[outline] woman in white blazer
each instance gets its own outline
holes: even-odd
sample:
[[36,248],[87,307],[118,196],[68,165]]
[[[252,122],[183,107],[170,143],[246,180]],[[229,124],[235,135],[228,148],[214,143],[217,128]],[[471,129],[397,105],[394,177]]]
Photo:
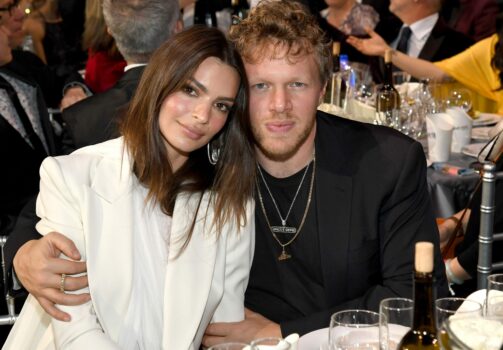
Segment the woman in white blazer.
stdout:
[[[57,306],[71,315],[71,322],[52,320],[41,308],[33,297],[29,297],[3,348],[20,350],[27,349],[198,349],[206,326],[212,321],[237,321],[244,318],[244,295],[252,259],[254,226],[252,197],[255,163],[248,128],[246,79],[241,58],[218,29],[194,27],[175,36],[155,53],[146,68],[122,126],[122,137],[77,151],[71,155],[46,159],[41,168],[41,186],[37,204],[37,213],[41,219],[36,228],[42,235],[56,230],[62,232],[75,242],[87,267],[89,288],[75,293],[89,292],[92,300],[81,306]],[[60,286],[64,289],[66,275],[61,275]]]

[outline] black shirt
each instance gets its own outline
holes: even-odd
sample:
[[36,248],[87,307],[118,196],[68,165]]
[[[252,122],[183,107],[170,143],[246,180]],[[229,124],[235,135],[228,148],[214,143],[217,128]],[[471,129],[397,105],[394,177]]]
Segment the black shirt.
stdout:
[[[245,302],[247,307],[278,323],[302,317],[327,308],[320,257],[320,250],[316,209],[315,188],[313,188],[311,200],[303,227],[295,240],[285,248],[291,258],[281,261],[277,260],[282,251],[282,247],[274,238],[265,218],[258,193],[256,197],[256,242],[255,253],[250,275],[250,281],[246,293]],[[280,210],[282,217],[285,218],[306,168],[287,178],[279,179],[273,177],[262,170],[265,179]],[[311,162],[297,197],[285,226],[299,227],[305,212],[312,178],[313,162]],[[281,220],[263,181],[259,174],[258,179],[258,190],[261,194],[268,219],[271,225],[281,226]],[[278,239],[284,244],[293,238],[294,234],[277,234]]]

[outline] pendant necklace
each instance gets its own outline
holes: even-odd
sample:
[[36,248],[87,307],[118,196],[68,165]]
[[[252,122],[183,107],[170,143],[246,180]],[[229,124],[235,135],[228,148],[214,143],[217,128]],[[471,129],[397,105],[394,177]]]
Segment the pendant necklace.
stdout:
[[[312,197],[312,193],[314,185],[315,171],[315,153],[313,150],[313,160],[307,165],[294,197],[285,218],[283,218],[273,195],[267,183],[259,165],[257,164],[258,171],[276,210],[281,222],[281,226],[275,226],[271,225],[267,214],[260,189],[260,185],[258,179],[256,180],[257,184],[257,190],[260,204],[269,229],[277,243],[282,247],[282,251],[278,258],[279,262],[291,258],[291,255],[286,252],[286,247],[289,245],[298,237],[305,222]],[[311,163],[313,164],[313,167],[309,189],[308,198],[301,222],[298,229],[292,226],[286,226],[286,223],[295,202],[299,193]],[[290,233],[295,235],[290,240],[284,243],[278,238],[277,233]]]

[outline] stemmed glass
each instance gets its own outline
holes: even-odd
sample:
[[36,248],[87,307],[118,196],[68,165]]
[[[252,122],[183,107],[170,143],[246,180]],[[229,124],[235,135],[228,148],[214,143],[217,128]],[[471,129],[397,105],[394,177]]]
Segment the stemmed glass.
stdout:
[[239,350],[248,349],[250,348],[248,344],[244,343],[232,342],[228,343],[225,343],[216,345],[209,348],[208,350]]
[[503,274],[494,274],[489,276],[488,277],[488,284],[486,298],[486,315],[490,317],[495,317],[503,319]]
[[379,314],[375,312],[364,310],[345,310],[336,313],[331,316],[329,331],[329,343],[330,347],[339,350],[360,349],[379,349]]
[[291,345],[285,340],[281,338],[273,337],[269,337],[265,338],[257,339],[251,342],[250,347],[251,350],[273,349],[276,350],[289,350],[291,349]]
[[392,350],[396,349],[400,341],[407,332],[412,327],[413,321],[413,308],[414,304],[413,300],[405,298],[388,298],[382,300],[380,303],[379,316],[379,328],[380,350]]

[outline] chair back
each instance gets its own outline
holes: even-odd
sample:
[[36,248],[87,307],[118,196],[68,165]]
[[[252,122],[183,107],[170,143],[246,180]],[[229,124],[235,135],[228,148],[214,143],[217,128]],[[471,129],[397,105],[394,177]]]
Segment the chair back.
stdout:
[[7,240],[7,236],[0,236],[0,248],[1,268],[3,288],[3,293],[5,296],[5,300],[7,307],[7,315],[0,315],[0,326],[5,325],[13,325],[16,320],[18,316],[15,312],[14,297],[10,295],[8,287],[7,278],[8,275],[6,270],[4,254],[4,247]]
[[503,179],[503,172],[496,172],[496,167],[495,162],[502,161],[501,157],[503,150],[503,134],[501,131],[494,139],[490,150],[483,165],[482,174],[482,187],[480,211],[479,246],[477,270],[477,285],[478,289],[483,289],[487,288],[487,277],[495,270],[503,270],[503,261],[499,262],[493,262],[492,255],[492,246],[494,241],[503,240],[503,233],[494,233],[495,198],[496,194],[496,180]]

